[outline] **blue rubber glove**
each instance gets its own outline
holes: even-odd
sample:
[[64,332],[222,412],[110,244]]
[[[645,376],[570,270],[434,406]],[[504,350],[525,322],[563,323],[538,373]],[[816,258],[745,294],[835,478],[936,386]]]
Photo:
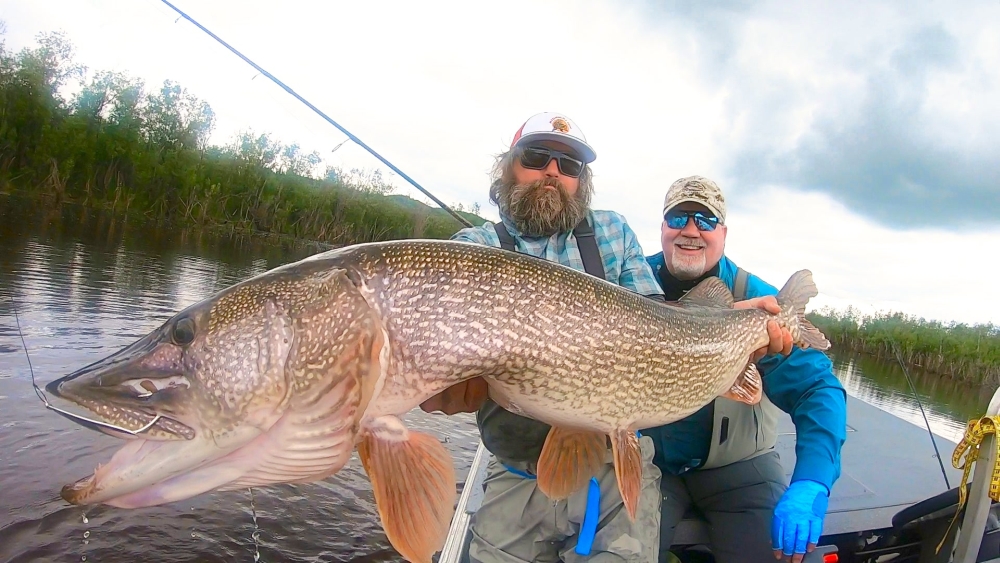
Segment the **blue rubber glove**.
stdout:
[[792,560],[801,560],[807,550],[807,543],[809,548],[814,548],[818,542],[822,532],[823,522],[827,510],[829,492],[825,486],[809,479],[792,482],[776,506],[771,527],[772,546],[777,558],[779,550],[785,558],[791,558],[796,554],[804,554]]

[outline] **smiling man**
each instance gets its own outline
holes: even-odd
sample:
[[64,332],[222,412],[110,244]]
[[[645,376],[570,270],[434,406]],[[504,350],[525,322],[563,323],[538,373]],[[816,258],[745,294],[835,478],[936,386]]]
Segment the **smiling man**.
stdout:
[[[708,519],[713,553],[718,563],[774,561],[777,557],[797,562],[814,547],[821,534],[829,493],[840,472],[840,451],[846,436],[846,392],[832,372],[830,360],[819,350],[794,348],[787,356],[771,354],[756,361],[763,380],[764,398],[755,406],[719,398],[689,417],[671,424],[642,431],[655,442],[654,463],[662,472],[661,559],[666,558],[676,527],[688,509],[695,507]],[[675,301],[708,276],[718,276],[740,300],[778,294],[776,288],[738,267],[724,255],[727,232],[725,199],[719,187],[706,177],[694,176],[680,179],[669,188],[664,201],[661,235],[662,252],[647,258],[668,301]],[[788,487],[775,446],[778,408],[790,414],[796,429],[796,464]]]

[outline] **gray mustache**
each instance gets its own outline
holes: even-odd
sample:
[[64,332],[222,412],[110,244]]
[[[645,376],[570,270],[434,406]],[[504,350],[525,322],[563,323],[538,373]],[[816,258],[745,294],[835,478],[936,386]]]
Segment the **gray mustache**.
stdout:
[[675,245],[694,246],[701,248],[704,248],[706,245],[704,241],[698,239],[686,237],[678,237],[674,243]]

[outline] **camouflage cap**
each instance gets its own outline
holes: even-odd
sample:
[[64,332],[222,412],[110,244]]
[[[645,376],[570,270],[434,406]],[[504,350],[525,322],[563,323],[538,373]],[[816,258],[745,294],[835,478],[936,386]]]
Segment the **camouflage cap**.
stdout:
[[694,202],[704,205],[718,218],[720,223],[724,224],[726,211],[725,199],[721,190],[716,183],[707,178],[699,176],[690,176],[675,181],[669,188],[665,197],[663,211],[664,216],[672,208],[683,202]]

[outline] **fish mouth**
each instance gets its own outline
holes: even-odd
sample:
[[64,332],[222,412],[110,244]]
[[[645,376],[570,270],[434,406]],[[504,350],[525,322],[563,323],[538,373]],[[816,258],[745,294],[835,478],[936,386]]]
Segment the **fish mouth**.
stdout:
[[126,509],[154,506],[182,500],[213,490],[219,489],[241,477],[254,452],[243,452],[242,448],[260,433],[243,434],[244,439],[227,448],[210,439],[200,439],[185,441],[155,441],[141,438],[130,440],[112,456],[108,463],[97,466],[93,474],[63,487],[60,492],[61,498],[73,505],[105,504]]
[[47,407],[81,426],[127,441],[105,465],[98,465],[93,474],[61,489],[61,497],[73,505],[85,505],[103,503],[121,507],[149,506],[203,492],[218,484],[218,480],[209,478],[197,468],[223,457],[241,443],[233,441],[229,447],[218,443],[218,439],[203,431],[193,408],[194,384],[183,372],[177,355],[158,333],[154,332],[119,352],[47,384],[45,390],[52,400],[45,403]]
[[[237,420],[208,409],[202,386],[178,369],[149,361],[150,354],[130,360],[121,358],[120,353],[45,385],[52,400],[48,407],[79,425],[126,441],[106,464],[98,465],[92,474],[62,488],[60,495],[66,502],[75,505],[105,504],[126,509],[154,506],[183,500],[209,491],[220,490],[239,482],[267,451],[270,443],[264,438],[281,414],[265,410],[248,412]],[[163,355],[162,347],[151,356]]]
[[[226,437],[214,435],[191,423],[182,422],[177,415],[168,414],[165,405],[190,391],[182,374],[160,374],[155,379],[148,373],[134,373],[128,378],[118,380],[106,371],[74,374],[48,384],[45,389],[54,399],[49,408],[85,427],[127,441],[106,464],[98,465],[92,474],[62,488],[60,495],[66,502],[75,505],[106,504],[121,508],[135,508],[158,505],[191,497],[228,483],[240,475],[239,464],[220,461],[261,433],[257,428],[230,428]],[[154,379],[156,391],[150,390]]]
[[[106,504],[121,508],[138,508],[158,505],[181,500],[219,488],[239,478],[252,462],[254,448],[243,451],[245,446],[267,430],[249,425],[227,426],[223,432],[213,432],[168,412],[166,406],[176,400],[180,405],[190,392],[183,375],[160,373],[157,379],[144,372],[117,382],[106,373],[75,374],[48,384],[46,389],[58,404],[68,401],[72,406],[65,409],[49,405],[56,412],[83,426],[126,441],[106,464],[98,465],[92,474],[62,488],[60,495],[66,502],[75,505]],[[69,410],[74,407],[85,410],[87,414],[78,414]],[[148,391],[154,379],[158,388],[154,391]]]
[[[119,438],[143,438],[151,440],[192,440],[197,434],[193,425],[197,419],[180,406],[190,403],[192,383],[182,369],[183,364],[179,351],[168,342],[162,330],[157,330],[114,354],[49,383],[44,387],[48,394],[59,400],[47,406],[61,415],[85,427]],[[85,414],[78,414],[79,406],[86,410]]]
[[[101,386],[74,374],[47,384],[45,390],[53,397],[61,400],[46,404],[50,409],[70,420],[85,427],[114,437],[127,439],[140,438],[156,441],[190,440],[196,437],[196,430],[158,407],[155,403],[163,402],[163,395],[152,402],[153,395],[162,391],[172,394],[171,389],[187,387],[184,376],[178,376],[156,379],[139,377],[125,380],[119,385]],[[82,414],[75,412],[76,407],[82,407],[86,412]],[[156,391],[150,391],[145,387],[154,387]]]

